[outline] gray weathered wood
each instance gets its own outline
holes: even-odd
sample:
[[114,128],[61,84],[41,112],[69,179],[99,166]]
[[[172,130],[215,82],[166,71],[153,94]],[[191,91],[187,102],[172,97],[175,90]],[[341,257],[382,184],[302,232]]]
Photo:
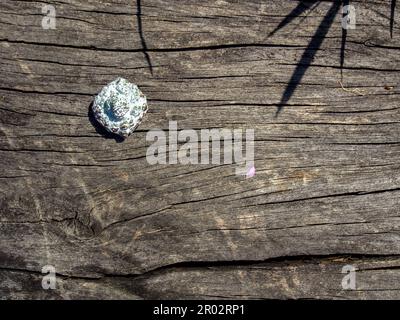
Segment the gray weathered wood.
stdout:
[[[43,1],[5,1],[0,6],[0,162],[3,169],[0,178],[0,298],[399,298],[400,211],[400,114],[399,110],[400,34],[398,13],[390,38],[390,1],[352,1],[357,11],[357,29],[348,31],[342,77],[340,68],[341,28],[340,13],[335,18],[319,48],[307,48],[332,3],[324,0],[316,9],[306,11],[272,35],[270,34],[300,2],[296,1],[247,1],[141,0],[141,33],[138,27],[138,9],[134,1],[52,1],[57,13],[57,29],[44,31],[41,26]],[[255,178],[247,179],[235,175],[235,165],[149,165],[146,160],[146,132],[156,128],[167,129],[170,120],[176,120],[180,129],[230,128],[255,129]],[[89,106],[96,92],[119,75],[138,84],[149,100],[150,110],[137,132],[121,144],[96,132],[88,116]],[[314,58],[290,99],[282,105],[282,96],[306,49]],[[59,280],[58,290],[46,291],[41,288],[41,267],[55,265]],[[358,267],[356,291],[343,290],[341,268],[348,263]]]

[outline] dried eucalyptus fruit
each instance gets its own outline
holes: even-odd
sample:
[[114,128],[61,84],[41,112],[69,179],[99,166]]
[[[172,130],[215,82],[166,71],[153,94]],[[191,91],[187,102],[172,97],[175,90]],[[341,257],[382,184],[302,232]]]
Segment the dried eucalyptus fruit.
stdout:
[[137,86],[122,78],[118,78],[103,88],[95,98],[92,108],[96,120],[110,132],[127,138],[137,128],[148,109],[147,101],[144,95]]

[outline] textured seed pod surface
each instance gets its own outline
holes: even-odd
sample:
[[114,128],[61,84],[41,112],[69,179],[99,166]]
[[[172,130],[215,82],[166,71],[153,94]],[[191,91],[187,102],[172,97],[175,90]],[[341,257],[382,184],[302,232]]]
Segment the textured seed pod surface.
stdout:
[[94,115],[97,121],[106,129],[110,132],[126,137],[133,133],[136,128],[140,123],[148,108],[146,97],[144,95],[136,85],[122,78],[118,78],[103,88],[95,98],[92,106]]

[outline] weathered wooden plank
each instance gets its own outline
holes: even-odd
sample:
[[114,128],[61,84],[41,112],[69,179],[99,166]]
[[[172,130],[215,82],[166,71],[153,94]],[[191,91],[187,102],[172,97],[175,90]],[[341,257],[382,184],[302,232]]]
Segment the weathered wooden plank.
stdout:
[[[0,272],[0,294],[15,299],[166,299],[313,299],[399,299],[399,257],[386,258],[372,257],[357,258],[337,257],[312,259],[300,258],[268,263],[253,263],[230,265],[185,265],[159,270],[138,276],[122,276],[105,275],[96,279],[69,277],[58,275],[56,290],[43,290],[41,286],[42,278],[41,274],[24,271],[10,270]],[[356,270],[354,274],[355,284],[355,290],[343,290],[342,281],[346,275],[343,271],[343,266],[353,266]]]
[[[237,294],[241,297],[286,297],[397,298],[396,287],[386,286],[398,275],[390,258],[365,261],[388,268],[379,271],[384,280],[381,288],[371,280],[366,287],[385,290],[355,292],[341,291],[337,264],[321,257],[328,255],[399,255],[399,249],[400,130],[399,123],[399,19],[396,15],[392,39],[390,35],[390,1],[354,1],[357,11],[357,29],[348,31],[343,75],[339,67],[342,30],[338,13],[330,26],[326,22],[321,30],[328,33],[319,48],[308,45],[322,33],[314,33],[333,4],[327,1],[291,20],[286,26],[271,34],[299,3],[295,1],[183,1],[146,0],[141,2],[141,17],[137,16],[138,8],[130,1],[53,1],[57,13],[57,30],[43,30],[41,8],[44,2],[3,1],[0,12],[0,66],[0,157],[3,171],[0,177],[0,254],[3,280],[0,291],[7,297],[47,297],[48,293],[35,290],[43,265],[54,265],[58,273],[76,278],[63,278],[64,290],[49,294],[60,298],[109,297],[120,298],[205,297],[213,295],[232,298],[237,286],[251,285]],[[178,121],[179,129],[226,128],[255,128],[255,178],[245,179],[234,174],[235,165],[149,165],[146,160],[146,132],[156,128],[167,129],[170,120]],[[149,99],[150,111],[136,133],[122,144],[99,134],[88,117],[89,106],[98,89],[118,76],[122,76],[138,84]],[[256,262],[292,257],[320,256],[320,262],[295,261],[300,270],[286,277],[301,277],[303,282],[287,287],[282,262],[271,272],[269,265],[259,268]],[[285,90],[294,85],[293,78],[305,52],[313,58],[289,100],[282,103]],[[334,281],[321,288],[315,284],[323,264]],[[122,275],[143,275],[132,282],[130,278],[87,280],[77,278]],[[190,285],[196,277],[218,281],[215,287],[201,281],[194,290]],[[164,287],[175,281],[179,285],[175,293],[165,292]],[[143,51],[143,39],[152,65],[152,73]],[[200,262],[195,271],[184,266],[187,262]],[[257,289],[258,283],[265,277],[273,279]],[[217,269],[208,269],[200,263],[217,264]],[[10,281],[21,288],[17,293],[10,289]],[[159,280],[160,284],[150,291],[145,287]],[[218,266],[221,262],[234,264],[234,268]],[[150,271],[161,267],[161,275]],[[89,289],[78,289],[86,282]],[[138,17],[143,22],[140,34]],[[334,295],[329,291],[335,282]]]

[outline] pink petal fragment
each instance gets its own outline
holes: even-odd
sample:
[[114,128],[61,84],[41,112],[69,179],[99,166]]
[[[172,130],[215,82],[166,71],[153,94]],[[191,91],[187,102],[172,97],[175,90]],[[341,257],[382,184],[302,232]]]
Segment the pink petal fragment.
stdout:
[[248,171],[246,175],[246,178],[252,178],[255,174],[256,171],[254,166],[252,167],[248,170]]

